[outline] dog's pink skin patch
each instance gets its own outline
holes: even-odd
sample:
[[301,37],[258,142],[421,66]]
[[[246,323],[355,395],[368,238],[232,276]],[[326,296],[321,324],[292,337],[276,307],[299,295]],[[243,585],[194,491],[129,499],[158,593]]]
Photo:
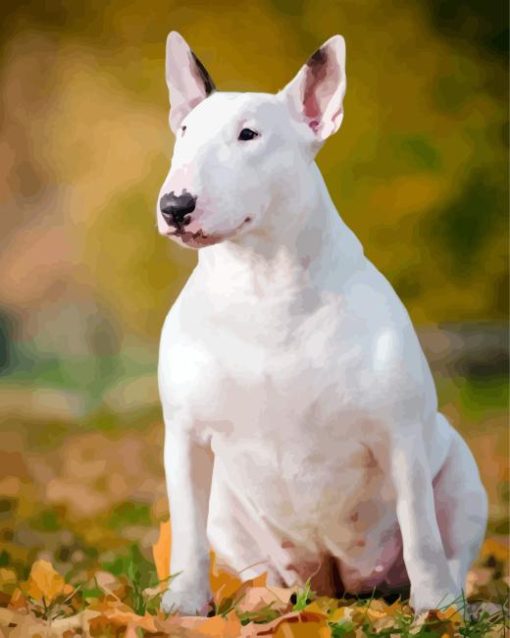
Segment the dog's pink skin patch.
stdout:
[[192,187],[194,180],[194,172],[191,164],[185,166],[181,166],[171,170],[166,185],[166,192],[169,193],[173,191],[176,195],[180,195],[185,191],[191,193],[192,195],[196,195],[193,190]]
[[[185,229],[186,233],[191,233],[193,234],[198,232],[203,229],[202,224],[200,218],[195,220],[195,212],[191,214],[191,216],[192,221],[190,223],[185,226]],[[199,217],[201,216],[199,212]]]

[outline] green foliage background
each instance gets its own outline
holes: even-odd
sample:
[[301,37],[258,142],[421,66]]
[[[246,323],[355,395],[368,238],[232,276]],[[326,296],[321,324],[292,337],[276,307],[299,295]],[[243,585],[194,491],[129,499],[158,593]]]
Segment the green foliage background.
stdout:
[[168,168],[173,141],[167,127],[167,93],[163,78],[164,42],[169,29],[180,30],[210,71],[220,90],[276,91],[288,81],[311,52],[332,33],[343,33],[347,43],[348,87],[343,128],[320,153],[319,163],[341,215],[360,237],[368,255],[393,283],[418,323],[501,320],[507,313],[507,136],[506,11],[504,3],[383,0],[255,0],[251,2],[150,1],[70,2],[7,2],[2,5],[0,76],[2,111],[0,158],[4,166],[0,193],[3,202],[0,300],[28,338],[38,335],[44,350],[63,345],[45,345],[43,313],[34,329],[33,314],[52,301],[56,315],[60,304],[92,304],[121,341],[132,334],[154,343],[168,307],[194,264],[195,255],[165,242],[154,230],[156,194]]

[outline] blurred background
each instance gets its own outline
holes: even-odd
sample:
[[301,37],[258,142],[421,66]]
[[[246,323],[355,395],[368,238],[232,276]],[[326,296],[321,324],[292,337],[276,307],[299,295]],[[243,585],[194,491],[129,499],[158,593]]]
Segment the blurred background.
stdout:
[[155,228],[156,197],[169,165],[173,141],[167,125],[168,96],[164,80],[164,42],[169,29],[181,31],[222,90],[277,91],[325,39],[338,32],[346,37],[348,85],[343,126],[317,158],[339,212],[364,243],[367,255],[390,280],[410,311],[435,374],[442,409],[467,439],[477,459],[490,497],[489,536],[502,545],[508,532],[507,376],[508,364],[508,235],[507,8],[504,2],[441,0],[360,0],[144,1],[6,0],[0,10],[0,438],[0,566],[12,565],[22,573],[36,556],[51,558],[57,567],[70,572],[90,560],[113,564],[124,549],[145,556],[167,511],[161,456],[162,428],[155,377],[159,333],[165,314],[194,266],[197,255],[159,237]]

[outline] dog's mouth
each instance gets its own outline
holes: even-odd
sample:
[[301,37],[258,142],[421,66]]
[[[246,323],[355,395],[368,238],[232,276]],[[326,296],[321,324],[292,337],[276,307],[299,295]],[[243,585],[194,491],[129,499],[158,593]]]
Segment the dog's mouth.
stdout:
[[194,248],[200,248],[216,244],[233,235],[242,227],[252,221],[252,217],[246,217],[232,232],[227,235],[212,234],[208,234],[201,229],[194,232],[185,229],[184,225],[178,227],[166,233],[167,237],[178,239],[187,246]]
[[201,229],[195,232],[186,231],[183,226],[167,233],[167,236],[173,238],[177,238],[189,247],[198,248],[208,246],[216,243],[222,239],[222,237],[207,234]]

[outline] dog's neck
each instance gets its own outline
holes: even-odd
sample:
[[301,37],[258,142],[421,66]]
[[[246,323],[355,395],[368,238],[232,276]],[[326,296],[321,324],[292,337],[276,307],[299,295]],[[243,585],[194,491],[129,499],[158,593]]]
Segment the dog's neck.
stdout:
[[312,285],[319,280],[323,286],[331,277],[338,285],[339,279],[344,279],[363,264],[363,250],[360,242],[339,216],[317,165],[313,163],[308,172],[307,179],[294,194],[280,202],[277,210],[269,211],[262,225],[238,237],[200,250],[198,268],[211,282],[221,280],[225,286],[226,281],[237,289],[259,288],[267,283],[272,288],[306,282]]

